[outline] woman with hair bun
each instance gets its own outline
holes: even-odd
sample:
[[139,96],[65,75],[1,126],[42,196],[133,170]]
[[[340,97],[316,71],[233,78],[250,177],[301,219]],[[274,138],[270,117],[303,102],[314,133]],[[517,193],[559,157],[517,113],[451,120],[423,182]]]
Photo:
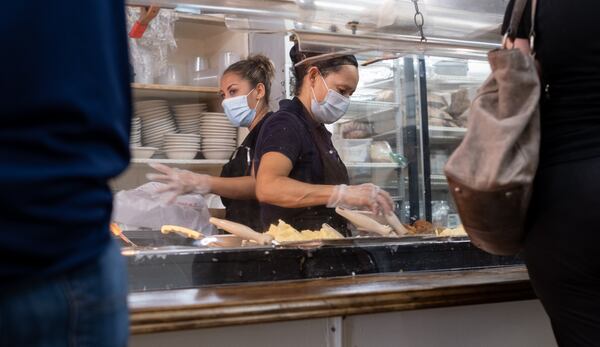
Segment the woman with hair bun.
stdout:
[[347,170],[331,141],[331,134],[323,125],[334,123],[346,113],[350,102],[349,98],[356,89],[359,77],[357,60],[353,55],[333,56],[323,59],[315,53],[301,52],[296,44],[290,51],[290,56],[295,65],[295,99],[280,101],[280,109],[267,119],[262,127],[256,147],[254,168],[256,175],[256,195],[261,204],[261,217],[263,229],[281,219],[300,229],[320,229],[323,223],[329,224],[344,234],[349,234],[344,220],[333,209],[339,206],[351,208],[369,209],[375,213],[393,213],[393,203],[389,194],[373,184],[350,186]]
[[257,139],[261,128],[265,121],[272,113],[269,109],[269,101],[272,82],[275,72],[274,66],[268,58],[262,55],[253,55],[229,66],[224,72],[220,83],[222,103],[225,113],[232,124],[238,127],[249,127],[249,133],[243,142],[232,154],[228,163],[224,166],[220,177],[216,177],[173,168],[160,164],[150,165],[161,174],[148,174],[150,180],[162,182],[167,184],[162,192],[172,193],[172,199],[179,195],[193,193],[213,193],[221,196],[223,202],[226,207],[226,219],[247,225],[256,230],[261,230],[259,206],[255,193],[255,181],[252,175],[252,160]]

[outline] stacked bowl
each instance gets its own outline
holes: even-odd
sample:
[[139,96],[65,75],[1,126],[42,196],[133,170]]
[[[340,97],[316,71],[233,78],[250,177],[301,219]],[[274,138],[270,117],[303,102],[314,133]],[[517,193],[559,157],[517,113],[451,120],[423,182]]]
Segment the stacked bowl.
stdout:
[[165,134],[174,133],[177,129],[174,120],[171,115],[168,104],[165,100],[151,100],[147,101],[135,102],[135,116],[141,118],[142,123],[141,134],[144,145],[153,147],[162,148],[164,141]]
[[200,130],[201,119],[202,115],[207,109],[206,104],[187,104],[185,105],[177,105],[172,107],[174,113],[174,117],[176,121],[177,127],[180,133],[189,134],[198,134]]
[[195,158],[200,148],[200,135],[194,134],[185,134],[172,133],[164,135],[164,144],[163,149],[168,159],[190,160]]
[[204,113],[201,120],[200,131],[202,139],[202,153],[206,159],[228,159],[237,146],[237,128],[231,125],[224,113]]

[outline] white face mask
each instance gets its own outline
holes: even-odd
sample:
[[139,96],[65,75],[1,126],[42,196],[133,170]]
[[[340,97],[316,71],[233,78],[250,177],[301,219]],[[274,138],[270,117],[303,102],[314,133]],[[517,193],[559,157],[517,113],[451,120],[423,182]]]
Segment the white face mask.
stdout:
[[249,107],[247,97],[256,89],[252,89],[247,95],[243,95],[223,100],[222,102],[222,106],[227,117],[232,124],[237,127],[247,127],[251,124],[254,119],[256,115],[256,110],[261,100],[258,101],[255,109],[252,109]]
[[342,118],[347,111],[350,103],[350,99],[331,89],[328,86],[322,75],[318,74],[327,88],[328,92],[325,98],[322,102],[318,102],[314,92],[314,88],[312,88],[313,97],[311,101],[311,110],[316,120],[326,124],[331,124]]

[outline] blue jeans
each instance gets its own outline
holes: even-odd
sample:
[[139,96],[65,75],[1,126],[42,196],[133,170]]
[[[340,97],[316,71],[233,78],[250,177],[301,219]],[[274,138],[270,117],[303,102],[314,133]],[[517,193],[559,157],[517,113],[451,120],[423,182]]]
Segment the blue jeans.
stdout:
[[25,347],[29,346],[42,347],[126,347],[129,332],[127,300],[127,284],[125,262],[116,243],[112,242],[98,259],[75,270],[34,284],[22,285],[19,289],[0,294],[0,347]]

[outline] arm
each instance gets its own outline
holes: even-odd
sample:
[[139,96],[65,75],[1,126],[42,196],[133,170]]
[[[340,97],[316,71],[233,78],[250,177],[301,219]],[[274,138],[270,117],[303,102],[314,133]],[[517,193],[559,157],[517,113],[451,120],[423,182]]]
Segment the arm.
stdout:
[[339,206],[351,208],[369,209],[376,214],[382,212],[388,215],[393,209],[393,202],[389,194],[373,184],[364,184],[358,186],[334,185],[318,185],[301,182],[288,177],[293,167],[292,161],[283,154],[276,152],[267,152],[262,157],[256,180],[256,195],[259,201],[286,208],[297,208],[326,205],[331,208]]
[[245,200],[256,199],[255,188],[255,182],[254,178],[249,176],[235,177],[219,177],[209,176],[210,188],[210,192],[226,198],[237,200]]
[[328,185],[314,185],[301,182],[288,177],[293,167],[291,160],[283,154],[276,152],[268,152],[262,156],[256,179],[256,196],[259,201],[278,206],[288,208],[296,208],[313,206],[326,205],[331,195],[333,194],[334,186]]

